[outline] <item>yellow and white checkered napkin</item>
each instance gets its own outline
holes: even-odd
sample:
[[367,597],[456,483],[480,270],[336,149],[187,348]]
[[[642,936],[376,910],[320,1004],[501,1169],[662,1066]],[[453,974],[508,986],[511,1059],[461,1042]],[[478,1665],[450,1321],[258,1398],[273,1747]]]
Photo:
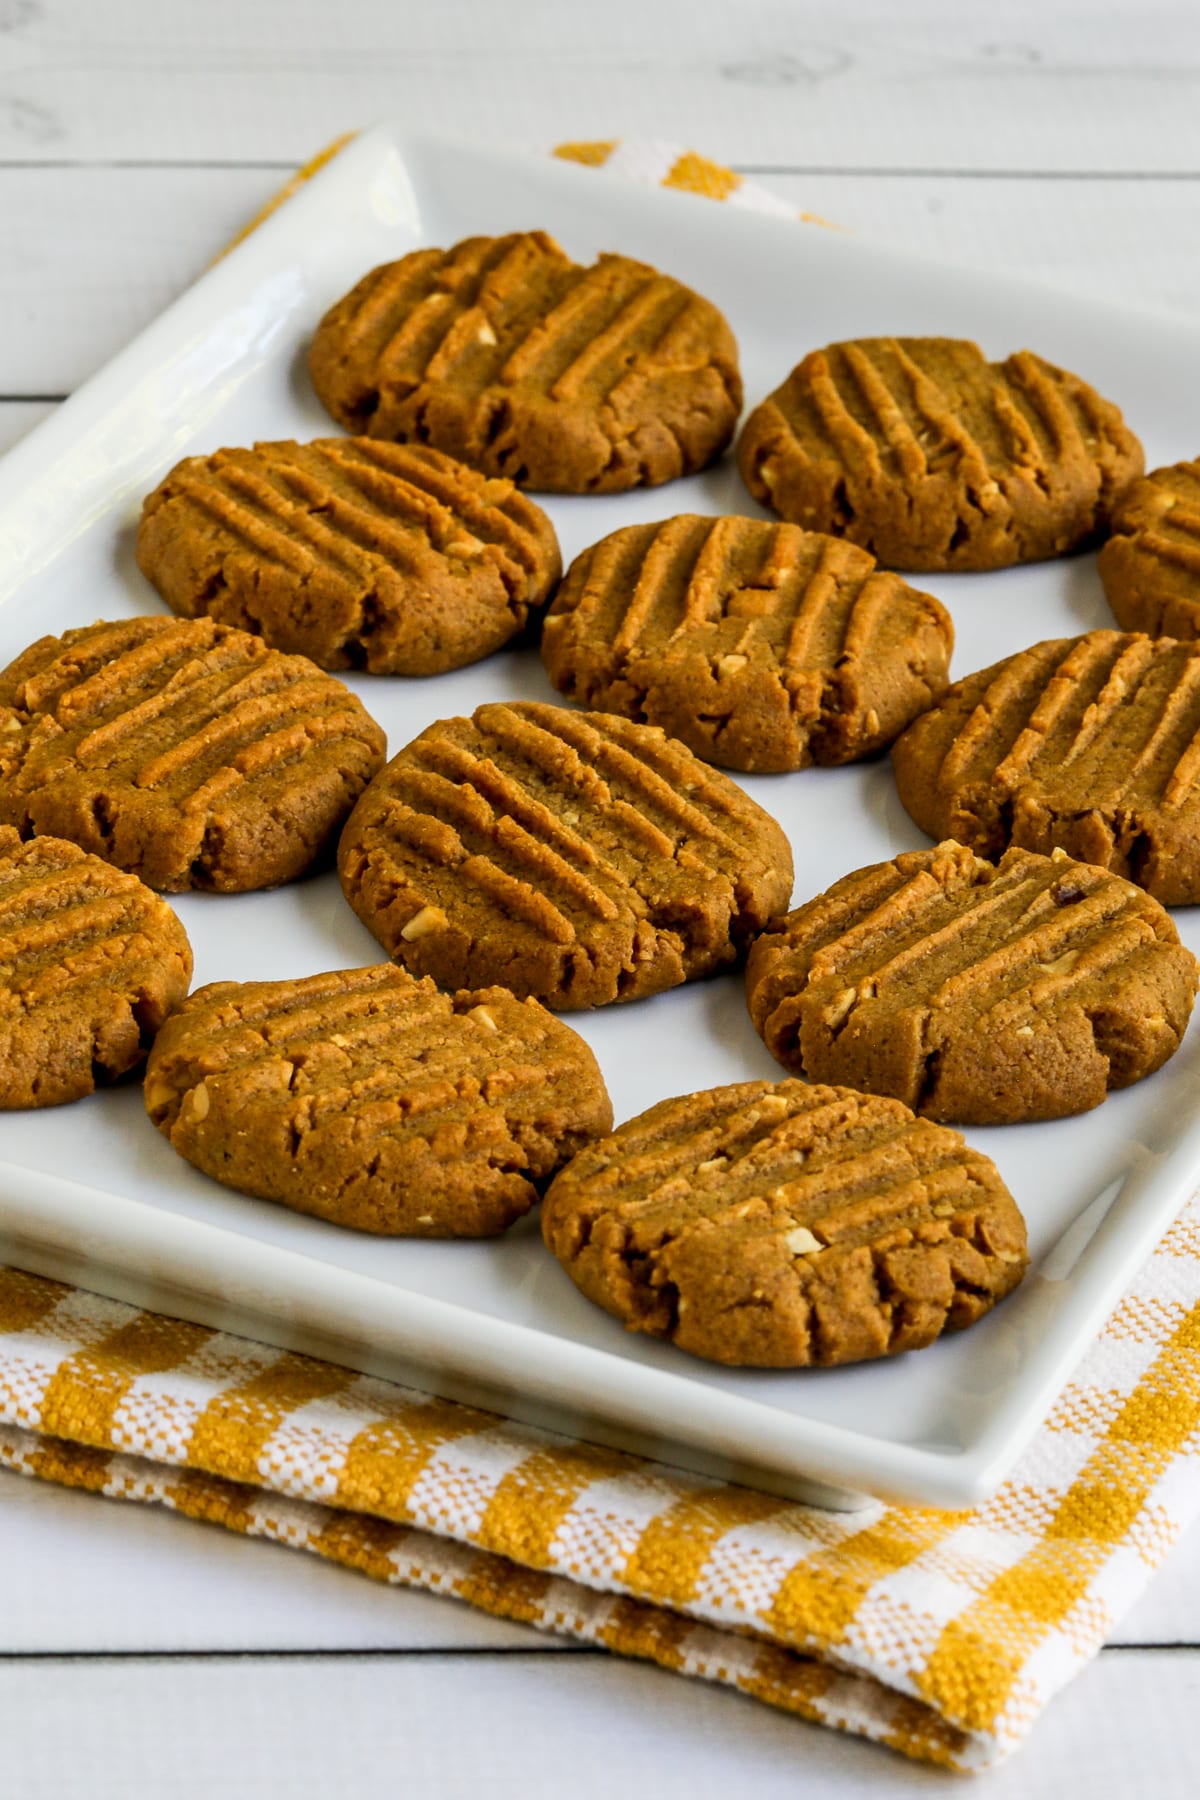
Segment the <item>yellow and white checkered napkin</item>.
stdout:
[[[497,1613],[725,1684],[775,1705],[955,1769],[979,1769],[1016,1747],[1054,1693],[1086,1664],[1200,1506],[1200,1197],[1186,1208],[1117,1308],[1015,1472],[991,1502],[963,1513],[878,1505],[866,1513],[834,1515],[540,1432],[296,1355],[145,1312],[12,1269],[0,1269],[0,1465],[118,1498],[150,1502],[338,1560],[382,1581],[440,1591]],[[577,161],[614,162],[739,203],[746,189],[713,164],[661,147],[569,146]]]
[[1085,1665],[1200,1505],[1200,1199],[1181,1215],[1114,1314],[1013,1476],[988,1504],[964,1513],[878,1505],[865,1513],[831,1514],[531,1429],[303,1357],[133,1308],[15,1270],[0,1270],[0,1465],[119,1498],[147,1501],[341,1561],[380,1580],[452,1594],[484,1609],[728,1685],[778,1706],[960,1770],[985,1766],[1016,1746],[1054,1693]]

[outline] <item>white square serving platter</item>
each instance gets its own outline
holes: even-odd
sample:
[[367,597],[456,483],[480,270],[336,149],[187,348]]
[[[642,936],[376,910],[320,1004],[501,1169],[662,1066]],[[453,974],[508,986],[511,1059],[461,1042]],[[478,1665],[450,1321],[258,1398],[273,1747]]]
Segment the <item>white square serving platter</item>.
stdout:
[[[536,1213],[498,1241],[439,1243],[370,1239],[219,1187],[184,1164],[146,1120],[136,1084],[58,1110],[0,1116],[0,1258],[22,1267],[479,1404],[532,1424],[627,1447],[700,1472],[842,1506],[870,1495],[956,1507],[981,1499],[1002,1480],[1122,1289],[1200,1179],[1200,1033],[1156,1076],[1076,1120],[966,1133],[996,1162],[1029,1221],[1033,1265],[1022,1289],[971,1331],[892,1362],[792,1373],[723,1370],[623,1329],[585,1300],[541,1245]],[[1154,465],[1196,453],[1200,430],[1187,398],[1200,392],[1200,327],[1114,309],[1005,277],[909,260],[846,235],[637,185],[559,162],[412,136],[385,125],[358,139],[0,464],[0,665],[43,632],[163,608],[133,561],[140,499],[179,457],[229,444],[332,433],[304,373],[307,339],[325,308],[371,266],[423,244],[542,226],[582,261],[607,248],[651,261],[713,299],[728,315],[741,345],[748,404],[756,403],[808,349],[842,337],[876,333],[970,335],[995,357],[1025,345],[1080,373],[1123,407]],[[569,1018],[595,1048],[620,1121],[667,1095],[779,1071],[752,1030],[736,972],[639,1003]],[[381,960],[329,872],[270,894],[178,898],[201,981],[289,977]],[[795,848],[797,902],[851,869],[925,842],[901,809],[885,759],[854,768],[745,779],[745,787],[782,822]],[[956,676],[1045,637],[1111,624],[1091,555],[997,574],[916,578],[948,604],[957,628]],[[428,723],[500,697],[554,698],[535,650],[525,647],[452,675],[424,680],[349,677],[397,750]],[[619,525],[685,511],[757,513],[728,459],[702,476],[635,495],[548,501],[567,558]],[[1200,918],[1176,914],[1184,939],[1200,951]]]

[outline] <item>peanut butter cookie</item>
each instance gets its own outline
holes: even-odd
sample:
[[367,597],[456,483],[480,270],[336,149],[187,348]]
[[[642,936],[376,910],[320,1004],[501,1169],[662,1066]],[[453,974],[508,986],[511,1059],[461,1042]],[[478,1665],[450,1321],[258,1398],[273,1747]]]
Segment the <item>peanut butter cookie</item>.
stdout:
[[1200,637],[1200,461],[1187,461],[1154,471],[1133,484],[1113,518],[1112,535],[1099,551],[1098,567],[1108,601],[1119,624],[1127,630],[1191,641]]
[[934,839],[952,838],[993,861],[1010,844],[1046,853],[1059,846],[1071,856],[1125,876],[1168,906],[1200,902],[1200,644],[1096,630],[1078,638],[1046,641],[959,681],[895,743],[892,755],[899,797],[916,823]]
[[612,1111],[599,1069],[584,1040],[533,1001],[519,1001],[502,988],[444,996],[432,984],[386,964],[289,981],[213,984],[197,991],[160,1035],[146,1071],[147,1112],[178,1153],[209,1176],[245,1192],[367,1232],[422,1237],[473,1237],[500,1233],[535,1203],[538,1183],[592,1138],[611,1128]]
[[995,866],[952,841],[857,871],[767,929],[751,948],[746,977],[750,1013],[769,1050],[790,1072],[892,1096],[927,1117],[958,1123],[998,1124],[1053,1118],[1088,1110],[1161,1066],[1177,1049],[1189,1019],[1197,986],[1197,965],[1162,906],[1131,883],[1055,850],[1049,858],[1014,847]]
[[585,1295],[636,1331],[670,1339],[682,1349],[724,1364],[781,1367],[848,1363],[924,1347],[946,1330],[970,1326],[1019,1283],[1027,1262],[1025,1223],[992,1163],[951,1130],[916,1118],[901,1103],[837,1087],[751,1081],[662,1102],[579,1153],[549,1187],[542,1210],[544,1240]]
[[96,625],[41,639],[0,673],[0,819],[26,836],[51,834],[65,838],[162,890],[206,889],[229,893],[275,885],[302,874],[327,852],[358,795],[385,759],[385,736],[351,692],[308,660],[271,650],[257,637],[205,619],[138,618]]
[[544,623],[541,653],[556,688],[575,701],[660,726],[708,762],[744,771],[783,771],[855,761],[884,747],[945,689],[953,635],[952,620],[937,600],[876,569],[871,555],[837,538],[744,517],[682,515],[659,524],[627,526],[583,552],[571,566]]
[[792,855],[780,826],[732,782],[659,730],[607,715],[527,703],[482,705],[472,716],[433,724],[396,756],[363,796],[344,829],[338,863],[347,899],[392,957],[449,988],[497,983],[563,1011],[642,997],[726,966],[791,893]]
[[618,255],[603,255],[588,269],[573,263],[545,232],[535,231],[465,240],[448,250],[422,249],[372,271],[325,315],[310,346],[309,367],[317,394],[335,419],[355,435],[432,445],[490,474],[536,489],[572,493],[611,492],[664,482],[700,469],[720,454],[732,436],[743,398],[735,342],[726,320],[711,303],[649,266]]
[[366,437],[224,449],[180,462],[145,501],[137,546],[139,566],[175,613],[206,617],[255,633],[276,649],[304,654],[323,668],[425,676],[464,666],[495,651],[523,628],[530,609],[544,606],[562,570],[555,532],[544,512],[505,480],[489,479],[433,449],[386,444]]
[[60,839],[45,836],[26,845],[12,827],[0,825],[0,1109],[46,1107],[80,1099],[139,1065],[162,1022],[185,997],[192,971],[192,955],[186,933],[170,907],[137,879]]
[[869,549],[885,566],[914,570],[981,570],[1058,556],[1078,548],[1106,528],[1117,504],[1144,467],[1143,451],[1114,406],[1079,378],[1024,350],[992,365],[970,341],[935,338],[870,338],[839,343],[810,353],[747,420],[738,444],[738,466],[752,495],[784,518],[811,529],[833,532]]

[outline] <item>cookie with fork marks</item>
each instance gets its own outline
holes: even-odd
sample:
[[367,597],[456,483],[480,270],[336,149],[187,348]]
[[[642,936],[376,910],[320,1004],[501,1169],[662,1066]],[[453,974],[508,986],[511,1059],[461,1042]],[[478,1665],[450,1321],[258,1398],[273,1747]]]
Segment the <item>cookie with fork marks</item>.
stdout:
[[541,1210],[544,1240],[585,1295],[636,1331],[670,1340],[683,1350],[724,1364],[782,1368],[855,1362],[925,1347],[946,1331],[972,1325],[1019,1283],[1027,1263],[1025,1222],[992,1163],[949,1129],[917,1118],[901,1103],[836,1086],[750,1081],[665,1100],[580,1152],[552,1182]]

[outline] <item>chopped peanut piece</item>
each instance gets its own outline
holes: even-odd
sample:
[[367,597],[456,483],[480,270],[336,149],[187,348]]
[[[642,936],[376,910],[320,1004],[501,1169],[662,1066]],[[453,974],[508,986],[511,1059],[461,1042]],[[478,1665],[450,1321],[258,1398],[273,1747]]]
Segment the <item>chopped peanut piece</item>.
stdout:
[[461,533],[445,545],[445,554],[463,557],[470,557],[478,555],[484,547],[480,539],[471,534]]
[[427,905],[419,910],[401,929],[400,936],[404,941],[411,942],[445,928],[448,922],[447,916],[442,908],[432,905]]
[[848,1016],[858,998],[857,989],[847,988],[838,993],[831,1004],[823,1013],[824,1022],[831,1027],[839,1026]]
[[1064,974],[1070,971],[1078,960],[1080,954],[1079,950],[1068,950],[1051,962],[1037,964],[1038,968],[1048,974]]

